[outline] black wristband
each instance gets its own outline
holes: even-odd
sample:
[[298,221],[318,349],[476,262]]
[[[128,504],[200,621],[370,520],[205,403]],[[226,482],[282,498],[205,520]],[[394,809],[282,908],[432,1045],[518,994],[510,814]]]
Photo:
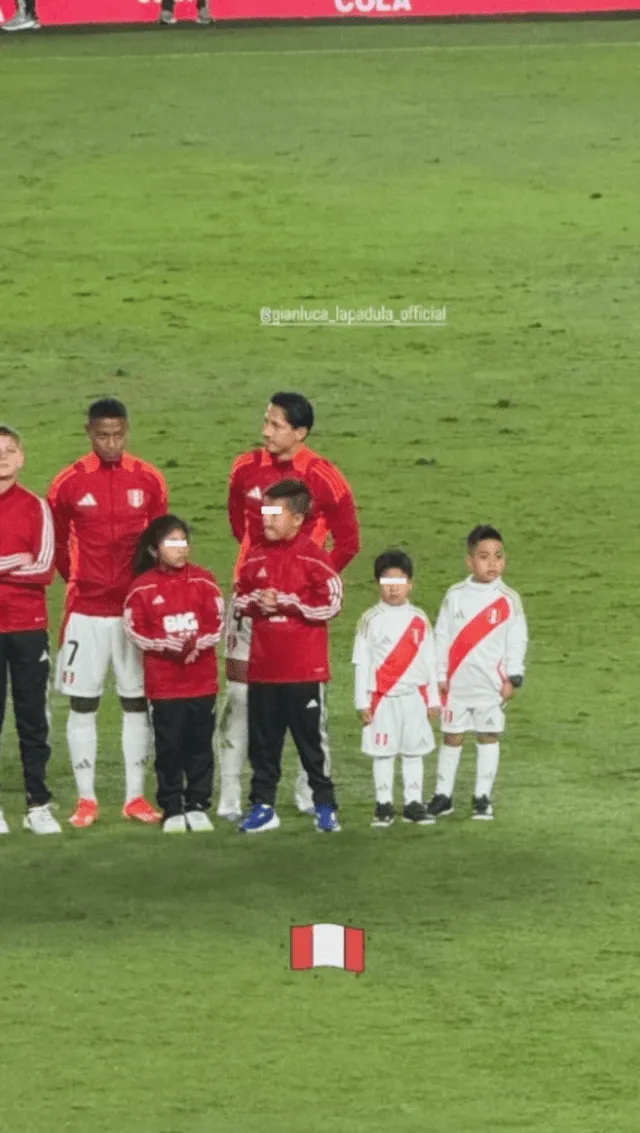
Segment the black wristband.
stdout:
[[523,684],[525,678],[521,675],[507,677],[509,681],[515,689],[520,688]]

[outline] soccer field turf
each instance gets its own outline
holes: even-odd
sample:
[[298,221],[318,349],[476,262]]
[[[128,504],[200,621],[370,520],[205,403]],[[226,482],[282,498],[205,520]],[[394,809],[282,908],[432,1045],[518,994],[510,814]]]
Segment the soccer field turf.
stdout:
[[[636,700],[638,661],[635,570],[640,543],[628,498],[637,463],[638,91],[640,24],[587,24],[296,28],[30,37],[0,41],[0,414],[25,433],[28,485],[41,492],[60,467],[84,451],[85,406],[102,393],[123,397],[133,421],[132,450],[166,470],[174,509],[195,523],[195,556],[228,586],[235,551],[225,515],[226,479],[232,456],[258,439],[263,408],[275,388],[301,389],[315,402],[318,423],[310,442],[344,469],[360,505],[364,550],[346,574],[346,610],[333,628],[332,743],[344,833],[321,840],[291,806],[292,752],[288,751],[279,833],[248,841],[220,822],[211,838],[176,840],[122,823],[118,712],[111,692],[101,708],[99,774],[103,821],[90,831],[40,841],[19,832],[22,798],[13,725],[7,724],[0,777],[0,798],[15,832],[0,844],[1,1133],[388,1133],[603,1133],[637,1133],[638,879]],[[415,556],[417,600],[433,617],[445,588],[464,575],[463,536],[477,522],[495,522],[504,532],[510,559],[507,580],[523,594],[532,637],[526,686],[510,709],[492,825],[468,821],[475,752],[467,743],[454,816],[434,828],[371,830],[372,788],[352,704],[350,652],[356,617],[375,600],[370,563],[377,552],[398,542]],[[288,927],[318,921],[353,923],[367,931],[366,974],[289,972]],[[259,308],[301,306],[447,306],[446,327],[265,327]],[[65,818],[75,800],[64,734],[65,706],[55,694],[51,782]],[[54,625],[63,594],[55,584]]]

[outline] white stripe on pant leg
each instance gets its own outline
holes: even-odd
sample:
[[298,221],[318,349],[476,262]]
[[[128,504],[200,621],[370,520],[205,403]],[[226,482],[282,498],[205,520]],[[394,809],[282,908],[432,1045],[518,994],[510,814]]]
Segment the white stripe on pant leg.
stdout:
[[328,716],[326,702],[326,686],[323,682],[319,684],[320,694],[320,717],[319,721],[320,743],[324,758],[323,767],[323,773],[326,778],[330,776],[332,767],[331,756],[328,737]]

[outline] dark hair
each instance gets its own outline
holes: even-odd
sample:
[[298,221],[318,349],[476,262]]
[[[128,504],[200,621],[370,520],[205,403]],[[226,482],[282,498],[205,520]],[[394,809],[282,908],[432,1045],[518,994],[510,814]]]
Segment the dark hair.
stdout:
[[298,515],[307,515],[311,508],[311,496],[307,487],[302,481],[291,479],[285,479],[270,487],[265,493],[265,498],[286,500],[291,513]]
[[313,407],[306,397],[299,393],[277,392],[272,397],[270,403],[281,408],[289,425],[294,429],[305,428],[308,432],[312,429],[314,422],[314,412]]
[[184,531],[185,536],[189,541],[190,533],[188,524],[177,516],[172,514],[167,514],[153,520],[139,538],[135,552],[133,569],[136,576],[148,571],[157,565],[157,559],[151,554],[152,550],[157,552],[161,544],[170,532],[178,528]]
[[490,525],[477,525],[469,534],[467,538],[467,549],[471,554],[480,542],[486,540],[494,540],[502,543],[503,541],[501,534],[496,528]]
[[391,549],[384,552],[377,557],[374,563],[374,575],[377,582],[390,569],[399,569],[403,571],[409,579],[413,579],[413,564],[409,555],[398,549]]
[[11,426],[5,423],[0,423],[0,436],[6,436],[10,437],[22,448],[22,439],[18,431]]
[[119,418],[127,420],[128,417],[126,408],[122,402],[114,398],[103,398],[95,401],[89,406],[88,417],[89,421],[93,421],[108,418]]

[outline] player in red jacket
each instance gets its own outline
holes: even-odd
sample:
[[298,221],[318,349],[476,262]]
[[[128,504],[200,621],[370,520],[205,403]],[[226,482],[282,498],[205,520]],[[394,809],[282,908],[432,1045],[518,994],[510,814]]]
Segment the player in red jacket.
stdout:
[[[335,465],[306,446],[306,438],[314,423],[314,411],[309,401],[301,394],[280,392],[273,396],[265,414],[263,429],[264,446],[237,457],[232,466],[229,485],[228,512],[233,534],[241,545],[235,576],[240,572],[250,543],[263,535],[261,508],[265,492],[284,477],[292,477],[305,483],[313,500],[313,507],[303,520],[304,529],[317,546],[324,547],[329,539],[331,543],[330,560],[334,569],[340,573],[358,552],[360,546],[358,520],[352,492],[344,477]],[[221,740],[219,744],[221,787],[218,814],[231,820],[238,818],[240,803],[240,775],[246,757],[247,741],[247,670],[251,641],[251,618],[236,616],[230,603],[225,640],[227,695],[221,722]],[[296,786],[296,804],[302,813],[315,813],[310,788],[302,771]]]
[[[3,725],[10,673],[15,718],[19,741],[28,811],[22,825],[36,834],[60,833],[60,827],[50,810],[51,795],[45,781],[46,768],[51,754],[48,738],[47,690],[50,667],[45,588],[52,582],[54,571],[54,538],[51,514],[46,502],[17,482],[24,463],[24,451],[19,434],[8,425],[0,425],[0,733]],[[9,833],[9,827],[0,809],[0,835]]]
[[213,778],[213,738],[218,677],[215,647],[221,636],[224,615],[222,593],[213,575],[203,568],[189,564],[189,533],[187,525],[175,516],[168,515],[153,521],[140,539],[135,568],[137,579],[126,598],[124,610],[125,629],[132,643],[144,653],[145,692],[150,704],[156,751],[157,798],[163,812],[163,830],[168,833],[200,832],[214,829],[207,815],[211,802]]
[[161,816],[143,797],[149,733],[140,654],[125,635],[122,618],[124,600],[133,579],[133,560],[138,538],[153,519],[167,512],[167,486],[159,469],[124,451],[130,434],[125,406],[115,399],[103,399],[91,405],[86,429],[93,451],[63,470],[52,483],[48,496],[54,519],[56,539],[56,567],[68,585],[57,663],[56,687],[70,698],[67,737],[78,793],[77,809],[69,821],[77,828],[89,827],[99,815],[94,781],[97,752],[96,717],[109,664],[113,666],[117,690],[123,710],[122,742],[125,766],[126,792],[123,816],[146,822],[159,821]]
[[275,809],[277,787],[280,779],[282,752],[287,728],[291,732],[312,791],[317,830],[327,832],[339,831],[335,794],[330,772],[325,695],[325,686],[330,677],[327,622],[341,611],[342,583],[327,552],[317,546],[302,528],[311,507],[310,493],[302,481],[285,480],[265,492],[263,508],[264,536],[250,547],[237,580],[234,601],[237,614],[254,618],[248,678],[249,755],[253,772],[250,800],[252,807],[239,829],[248,834],[277,828],[281,823]]

